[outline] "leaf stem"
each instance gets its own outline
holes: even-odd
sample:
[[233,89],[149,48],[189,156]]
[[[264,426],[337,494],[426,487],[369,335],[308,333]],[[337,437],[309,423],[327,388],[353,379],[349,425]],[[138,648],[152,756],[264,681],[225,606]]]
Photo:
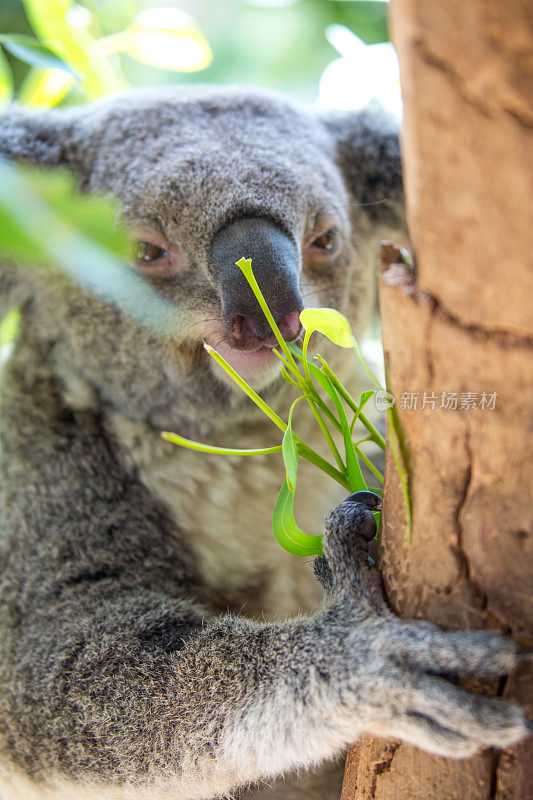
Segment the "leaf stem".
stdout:
[[[287,425],[244,380],[213,347],[204,343],[204,347],[210,355],[265,414],[283,432],[285,432]],[[334,467],[311,448],[295,434],[299,447],[300,454],[342,485],[349,488],[344,474]]]
[[268,448],[250,449],[244,449],[226,448],[209,445],[190,440],[175,433],[163,431],[160,436],[165,440],[185,447],[192,450],[213,454],[242,456],[255,455],[264,455],[282,452],[282,446],[280,445]]
[[345,471],[345,465],[332,437],[330,432],[325,423],[316,405],[311,397],[307,396],[306,398],[316,419],[341,471]]
[[294,361],[290,362],[275,348],[271,351],[282,363],[286,369],[290,371],[296,379],[298,387],[303,389],[305,385],[305,382],[297,366],[293,366],[295,362]]
[[356,413],[363,424],[372,436],[372,440],[383,450],[385,451],[386,443],[384,438],[366,416],[360,410],[358,405],[331,369],[325,360],[319,355],[317,355],[325,373],[350,408]]
[[209,354],[247,395],[274,423],[283,432],[285,432],[287,425],[270,407],[246,382],[214,348],[204,342],[204,347]]
[[245,276],[261,307],[282,350],[286,357],[288,362],[292,365],[293,369],[297,369],[293,356],[288,347],[287,343],[283,337],[265,300],[253,272],[250,259],[241,258],[236,264]]
[[354,445],[355,451],[360,459],[364,462],[367,467],[382,484],[384,481],[384,477],[378,469],[374,465],[370,460],[360,449],[355,443]]
[[298,448],[301,455],[335,480],[341,485],[347,489],[349,489],[349,485],[346,476],[334,467],[327,461],[312,449],[295,434],[295,437],[298,443]]

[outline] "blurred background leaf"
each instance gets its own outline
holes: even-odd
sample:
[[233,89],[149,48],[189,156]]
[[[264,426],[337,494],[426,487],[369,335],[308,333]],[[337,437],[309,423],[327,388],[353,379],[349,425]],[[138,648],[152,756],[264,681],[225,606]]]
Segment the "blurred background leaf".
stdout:
[[[308,102],[319,100],[322,105],[350,107],[350,102],[365,103],[382,90],[373,88],[383,57],[383,69],[390,74],[390,64],[385,56],[386,50],[374,50],[373,46],[388,43],[387,3],[380,0],[165,0],[160,8],[156,0],[27,0],[3,0],[0,4],[0,32],[6,34],[30,34],[74,69],[80,77],[78,82],[56,70],[31,68],[12,53],[5,54],[13,72],[15,96],[21,102],[36,105],[50,105],[82,102],[128,86],[203,83],[235,83],[264,86],[284,91]],[[328,33],[341,28],[352,35],[347,51],[339,52],[340,37]],[[334,73],[329,81],[324,81],[325,69],[334,64]],[[8,78],[3,78],[4,98],[10,94]],[[334,83],[335,98],[327,98]],[[359,87],[365,85],[364,97]]]
[[95,46],[95,51],[101,58],[119,52],[127,53],[144,64],[161,69],[187,72],[205,69],[211,63],[213,58],[209,43],[191,16],[175,8],[149,8],[138,13],[131,23],[125,30],[100,39]]
[[10,65],[0,49],[0,103],[10,100],[13,92],[13,79]]
[[57,56],[55,52],[41,43],[35,38],[22,34],[0,34],[0,44],[9,52],[27,64],[47,69],[60,69],[65,70],[74,75],[76,74],[72,67]]
[[82,238],[95,240],[110,253],[126,259],[130,256],[130,238],[122,225],[116,203],[108,199],[92,195],[80,195],[77,191],[73,176],[65,171],[49,171],[32,167],[15,166],[0,159],[0,253],[13,260],[28,264],[52,266],[60,264],[64,257],[64,239],[74,231]]

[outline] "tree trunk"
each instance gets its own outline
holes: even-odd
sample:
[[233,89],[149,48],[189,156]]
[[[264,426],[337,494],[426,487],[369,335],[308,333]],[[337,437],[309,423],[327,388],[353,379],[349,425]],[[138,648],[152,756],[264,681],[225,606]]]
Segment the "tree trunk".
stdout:
[[[533,164],[533,105],[532,13],[530,0],[392,0],[392,30],[400,61],[405,108],[403,148],[409,225],[416,261],[416,277],[405,265],[395,264],[382,273],[380,292],[384,347],[389,388],[396,399],[395,413],[409,485],[413,514],[412,537],[408,543],[405,512],[397,471],[388,452],[379,558],[391,607],[402,616],[427,618],[447,628],[495,628],[512,634],[525,644],[532,644],[531,428],[533,317],[530,299],[533,295],[533,226],[531,215]],[[435,757],[405,744],[367,737],[348,756],[342,800],[526,800],[533,797],[533,751],[528,743],[510,751],[486,751],[464,762]],[[533,700],[525,668],[496,685],[469,685],[473,689],[506,696],[526,706]],[[397,260],[391,247],[384,249],[385,261]]]

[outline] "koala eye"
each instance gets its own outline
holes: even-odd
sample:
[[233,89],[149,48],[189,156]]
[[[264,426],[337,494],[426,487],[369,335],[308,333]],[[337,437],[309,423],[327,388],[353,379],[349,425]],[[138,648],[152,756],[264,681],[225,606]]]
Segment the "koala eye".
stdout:
[[333,227],[318,237],[312,242],[311,246],[328,253],[334,252],[338,246],[338,233],[337,229]]
[[168,244],[160,234],[154,234],[154,240],[142,239],[135,242],[133,257],[138,270],[148,277],[155,278],[168,278],[179,275],[186,267],[187,260],[181,247],[176,244]]
[[137,261],[146,264],[156,261],[168,255],[167,251],[162,247],[146,241],[138,241],[136,244],[136,248],[135,257]]

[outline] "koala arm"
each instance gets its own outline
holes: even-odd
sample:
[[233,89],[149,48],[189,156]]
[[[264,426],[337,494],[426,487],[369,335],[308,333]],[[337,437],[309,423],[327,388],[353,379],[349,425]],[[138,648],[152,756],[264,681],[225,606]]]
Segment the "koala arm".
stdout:
[[[515,660],[510,644],[490,634],[444,634],[429,625],[402,623],[373,606],[370,592],[341,591],[329,607],[313,618],[266,624],[227,616],[201,620],[201,609],[158,592],[111,590],[104,576],[94,575],[66,591],[63,605],[31,610],[42,632],[38,639],[24,632],[16,643],[11,705],[11,741],[17,743],[17,758],[48,775],[66,774],[80,782],[167,786],[183,798],[211,798],[240,785],[318,763],[339,753],[365,730],[401,738],[446,756],[467,756],[483,745],[507,745],[519,739],[525,731],[521,710],[502,700],[477,697],[435,676],[435,670],[492,675],[508,670]],[[346,516],[330,517],[328,534],[339,553],[338,538],[346,535]],[[337,556],[329,559],[336,577],[346,570]],[[340,506],[343,515],[355,513]]]
[[[385,607],[376,572],[368,566],[364,538],[365,509],[358,504],[343,503],[326,520],[326,558],[318,560],[317,573],[328,589],[326,607],[314,617],[267,624],[230,616],[215,616],[194,599],[194,581],[189,577],[189,593],[165,585],[157,554],[131,536],[131,528],[142,514],[126,486],[117,493],[113,518],[102,518],[97,495],[90,498],[108,537],[107,553],[93,540],[100,561],[87,563],[85,549],[90,530],[79,525],[75,493],[63,498],[63,513],[56,507],[67,541],[66,547],[53,539],[27,547],[31,531],[18,530],[25,540],[25,563],[7,571],[3,590],[10,616],[4,620],[3,660],[8,675],[2,690],[2,727],[9,732],[3,744],[18,769],[39,780],[149,788],[167,788],[182,798],[213,798],[239,785],[314,765],[341,752],[364,731],[399,737],[440,754],[457,757],[469,755],[483,745],[509,745],[522,737],[526,728],[521,710],[504,700],[475,696],[436,676],[440,672],[493,676],[510,670],[516,660],[512,643],[488,633],[443,633],[432,625],[398,621]],[[150,535],[155,513],[145,513],[142,521]],[[123,506],[128,506],[129,523],[120,522]]]

